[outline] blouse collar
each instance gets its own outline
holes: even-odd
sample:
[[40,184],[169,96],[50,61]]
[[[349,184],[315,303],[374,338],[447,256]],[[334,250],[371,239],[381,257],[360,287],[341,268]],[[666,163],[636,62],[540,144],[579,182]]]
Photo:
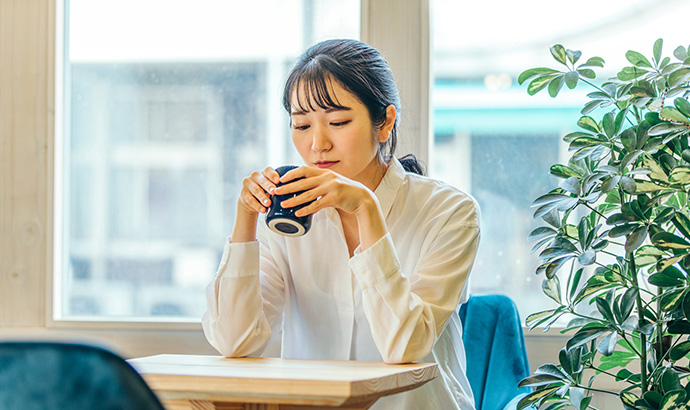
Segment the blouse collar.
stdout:
[[405,179],[406,172],[397,158],[393,157],[386,172],[386,173],[374,192],[379,202],[383,216],[387,218],[396,196]]

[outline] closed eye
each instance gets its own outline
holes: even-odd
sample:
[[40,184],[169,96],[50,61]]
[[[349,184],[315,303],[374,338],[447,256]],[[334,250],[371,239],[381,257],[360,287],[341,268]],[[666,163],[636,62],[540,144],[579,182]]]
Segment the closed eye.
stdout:
[[350,120],[345,120],[347,121],[331,122],[332,127],[333,126],[338,127],[346,125],[352,121]]
[[294,125],[293,128],[300,131],[303,131],[309,128],[309,125]]

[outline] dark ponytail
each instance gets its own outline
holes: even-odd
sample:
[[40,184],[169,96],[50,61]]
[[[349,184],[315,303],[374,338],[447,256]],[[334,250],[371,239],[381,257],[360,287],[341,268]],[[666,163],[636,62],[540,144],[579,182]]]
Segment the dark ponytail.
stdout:
[[[398,127],[401,109],[399,93],[390,67],[378,50],[361,41],[341,39],[321,42],[308,49],[300,58],[290,73],[285,85],[283,96],[283,105],[287,112],[291,112],[291,99],[293,91],[298,93],[302,89],[309,93],[308,98],[296,98],[300,109],[306,111],[313,110],[312,101],[322,109],[340,107],[329,93],[328,80],[332,78],[361,101],[368,111],[374,127],[379,128],[386,123],[386,107],[393,105],[398,114],[390,136],[387,141],[379,143],[379,157],[383,160],[392,158],[397,144]],[[424,175],[423,165],[411,153],[399,159],[406,171]],[[305,108],[300,104],[308,104]]]

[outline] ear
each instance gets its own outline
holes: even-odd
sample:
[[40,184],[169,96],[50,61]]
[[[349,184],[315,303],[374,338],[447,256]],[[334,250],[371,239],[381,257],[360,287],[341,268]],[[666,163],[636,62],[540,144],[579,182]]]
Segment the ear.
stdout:
[[379,134],[378,141],[381,142],[386,142],[389,138],[393,128],[394,127],[397,114],[396,108],[392,105],[389,105],[386,109],[386,120],[379,130]]

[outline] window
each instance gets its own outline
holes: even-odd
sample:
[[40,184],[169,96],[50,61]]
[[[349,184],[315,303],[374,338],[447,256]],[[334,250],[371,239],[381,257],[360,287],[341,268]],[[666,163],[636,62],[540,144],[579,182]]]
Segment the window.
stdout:
[[59,319],[154,320],[165,319],[198,321],[205,307],[205,289],[219,261],[224,241],[231,231],[242,177],[269,164],[276,166],[299,161],[288,136],[288,118],[281,106],[282,84],[296,57],[310,44],[330,37],[359,37],[360,3],[355,0],[282,0],[230,2],[221,0],[205,0],[192,2],[73,0],[65,3],[65,47],[63,88],[63,126],[58,144],[62,147],[62,171],[56,173],[56,221],[61,221],[55,262],[56,279],[54,316]]
[[612,77],[625,63],[625,52],[630,49],[650,54],[655,39],[664,38],[665,55],[669,55],[677,45],[687,45],[686,31],[682,25],[669,23],[668,16],[690,12],[690,4],[667,1],[647,2],[642,0],[605,2],[590,0],[579,2],[577,7],[557,12],[548,1],[513,2],[498,0],[479,2],[459,2],[451,0],[433,0],[434,36],[432,40],[434,76],[432,92],[433,132],[430,173],[474,194],[482,210],[482,239],[471,281],[471,292],[476,293],[501,293],[509,295],[516,301],[522,316],[550,307],[548,298],[541,294],[541,278],[534,275],[539,259],[530,253],[533,244],[527,242],[528,233],[542,223],[532,219],[532,200],[556,186],[558,180],[548,174],[549,165],[567,160],[566,149],[561,140],[565,134],[574,130],[589,89],[565,90],[553,101],[544,93],[529,97],[524,86],[516,85],[517,76],[525,69],[539,66],[557,67],[547,48],[558,43],[583,53],[583,59],[598,55],[605,59],[608,70],[598,70],[598,79]]

